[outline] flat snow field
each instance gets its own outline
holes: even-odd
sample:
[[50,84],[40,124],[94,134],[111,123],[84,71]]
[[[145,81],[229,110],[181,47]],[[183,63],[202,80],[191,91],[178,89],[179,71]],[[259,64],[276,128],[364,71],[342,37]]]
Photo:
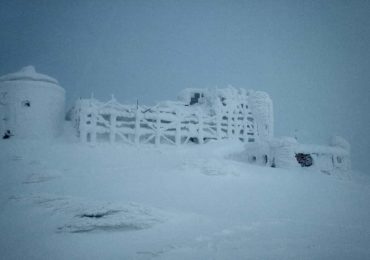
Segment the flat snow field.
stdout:
[[353,173],[350,177],[330,175],[304,169],[288,170],[268,168],[246,164],[234,155],[244,148],[239,142],[213,142],[202,145],[190,145],[178,147],[164,145],[160,147],[101,144],[93,145],[61,140],[50,143],[32,141],[0,140],[0,147],[0,259],[370,259],[370,182],[366,174]]

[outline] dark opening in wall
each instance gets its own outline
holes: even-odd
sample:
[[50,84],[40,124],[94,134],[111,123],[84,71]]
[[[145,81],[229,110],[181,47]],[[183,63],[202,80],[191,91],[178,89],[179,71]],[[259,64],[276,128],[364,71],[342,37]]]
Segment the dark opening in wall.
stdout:
[[13,135],[10,130],[6,130],[2,138],[3,139],[8,139],[13,136]]
[[31,106],[31,102],[29,100],[26,100],[22,101],[22,106],[25,107],[30,107]]
[[272,168],[276,168],[275,158],[272,158],[271,168],[272,166]]
[[199,103],[199,99],[204,96],[203,94],[199,93],[193,93],[195,94],[191,97],[190,104],[191,105]]
[[299,153],[298,152],[295,156],[298,163],[303,167],[309,167],[313,165],[313,160],[311,155],[309,154]]
[[267,155],[263,155],[263,163],[266,164],[268,163],[268,156]]

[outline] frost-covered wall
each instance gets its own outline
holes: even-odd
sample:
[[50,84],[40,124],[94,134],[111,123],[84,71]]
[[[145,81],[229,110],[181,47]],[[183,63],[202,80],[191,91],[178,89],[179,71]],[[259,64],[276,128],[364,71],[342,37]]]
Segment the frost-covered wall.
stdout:
[[258,128],[258,132],[261,139],[269,139],[273,137],[274,133],[274,129],[273,122],[274,124],[273,115],[273,108],[272,101],[267,93],[259,91],[252,92],[250,97],[250,101],[252,108],[253,113],[256,120],[256,124]]
[[59,86],[56,80],[48,76],[36,72],[33,66],[28,66],[17,72],[0,77],[0,133],[2,138],[14,137],[15,138],[51,138],[60,134],[64,118],[65,92],[63,88]]
[[[260,96],[253,91],[230,87],[223,89],[210,90],[206,89],[185,89],[180,95],[177,101],[170,101],[162,102],[153,107],[120,104],[114,98],[105,104],[94,99],[78,100],[71,112],[75,127],[81,140],[93,142],[100,140],[108,140],[112,142],[121,141],[128,143],[159,143],[182,144],[190,142],[202,143],[207,140],[212,139],[220,140],[225,138],[238,139],[247,142],[253,142],[271,137],[272,133],[272,104],[267,94],[263,95],[268,102],[262,102]],[[266,125],[268,125],[268,131],[264,130]],[[257,127],[260,122],[263,127]],[[251,105],[252,101],[256,104]],[[256,118],[262,116],[264,118]]]
[[[269,139],[273,137],[273,106],[272,101],[267,93],[261,91],[247,90],[243,88],[236,88],[229,86],[230,87],[219,89],[186,89],[180,94],[179,99],[189,105],[197,105],[202,106],[214,113],[221,111],[228,114],[224,119],[229,119],[229,125],[235,125],[237,130],[244,131],[248,131],[248,125],[246,128],[240,127],[244,123],[241,121],[245,119],[253,124],[249,127],[254,127],[253,131],[255,135],[250,137],[251,141],[255,141]],[[233,135],[233,131],[228,135]]]

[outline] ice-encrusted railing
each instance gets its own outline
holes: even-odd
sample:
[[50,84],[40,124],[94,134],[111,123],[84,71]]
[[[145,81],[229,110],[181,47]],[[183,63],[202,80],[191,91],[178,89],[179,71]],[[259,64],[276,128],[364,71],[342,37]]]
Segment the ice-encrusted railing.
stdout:
[[141,144],[150,143],[159,144],[164,143],[178,145],[194,142],[201,144],[205,141],[211,139],[218,140],[228,138],[234,138],[249,142],[254,142],[257,136],[254,119],[252,114],[247,107],[236,107],[232,109],[218,106],[212,114],[205,111],[200,107],[195,107],[180,105],[175,102],[173,104],[159,105],[151,107],[135,105],[122,105],[113,98],[109,102],[103,103],[93,98],[89,99],[81,99],[77,101],[72,111],[71,118],[78,135],[82,142],[90,142],[94,143],[98,141],[122,142],[130,144]]

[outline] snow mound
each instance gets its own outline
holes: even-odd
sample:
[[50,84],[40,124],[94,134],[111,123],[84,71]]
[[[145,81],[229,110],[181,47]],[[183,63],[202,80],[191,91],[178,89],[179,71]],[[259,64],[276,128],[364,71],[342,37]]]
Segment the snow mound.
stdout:
[[[57,232],[81,233],[85,232],[102,231],[126,231],[146,229],[150,228],[157,224],[164,222],[166,218],[164,213],[158,210],[140,205],[135,203],[121,204],[117,204],[106,202],[87,201],[66,197],[59,197],[47,194],[45,195],[39,195],[31,196],[32,203],[45,209],[61,218],[63,222],[56,229]],[[20,198],[24,200],[28,198]]]
[[91,207],[82,208],[78,210],[79,212],[70,219],[70,221],[63,226],[58,228],[58,231],[76,233],[98,231],[125,231],[147,229],[159,223],[163,222],[163,218],[159,217],[155,210],[132,203],[125,205],[95,205]]

